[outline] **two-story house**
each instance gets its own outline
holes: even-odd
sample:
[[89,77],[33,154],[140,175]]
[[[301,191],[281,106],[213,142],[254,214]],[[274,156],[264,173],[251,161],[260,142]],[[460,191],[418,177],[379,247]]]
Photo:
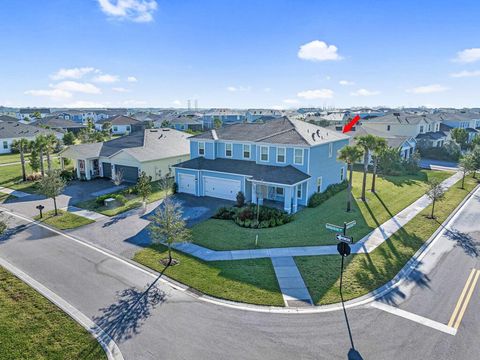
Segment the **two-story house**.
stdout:
[[479,136],[480,122],[480,114],[475,112],[471,112],[463,110],[452,113],[438,113],[434,115],[444,124],[444,128],[450,130],[456,128],[461,128],[467,130],[468,138],[467,142],[469,143],[477,136]]
[[283,116],[284,115],[282,111],[281,110],[269,109],[248,109],[246,113],[246,121],[249,122],[254,122],[260,118],[266,116],[274,117],[279,118]]
[[344,181],[346,177],[346,166],[337,160],[337,152],[349,142],[349,137],[340,133],[298,120],[292,120],[285,117],[265,123],[246,123],[236,124],[205,132],[189,138],[191,159],[174,166],[178,192],[200,196],[207,196],[231,200],[235,200],[239,191],[244,193],[248,202],[262,204],[264,200],[281,202],[285,211],[289,213],[298,211],[299,206],[306,206],[311,195],[323,191],[330,185]]
[[228,109],[212,109],[203,114],[202,118],[204,129],[211,129],[215,127],[216,120],[220,121],[223,125],[227,125],[244,122],[246,118],[245,113],[240,111]]
[[102,132],[104,123],[111,123],[111,133],[114,135],[122,135],[129,134],[134,131],[142,130],[146,125],[146,123],[127,116],[120,115],[113,117],[100,120],[95,123],[95,129]]

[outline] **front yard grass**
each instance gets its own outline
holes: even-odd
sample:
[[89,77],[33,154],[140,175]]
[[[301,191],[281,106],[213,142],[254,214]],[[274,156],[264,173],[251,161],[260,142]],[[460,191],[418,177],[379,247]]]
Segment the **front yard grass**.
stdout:
[[[114,216],[132,209],[138,208],[142,206],[142,200],[141,196],[133,194],[128,194],[128,190],[123,190],[116,193],[121,193],[125,195],[128,201],[124,204],[116,207],[110,208],[103,205],[98,204],[95,199],[86,200],[75,204],[78,207],[92,211],[100,213],[107,216]],[[147,204],[161,199],[165,197],[165,191],[161,190],[160,182],[151,182],[152,188],[152,192],[147,199]]]
[[[477,184],[476,178],[468,177],[465,183],[465,189],[461,189],[461,181],[458,182],[446,192],[445,200],[436,204],[434,220],[427,218],[431,211],[431,205],[425,209],[389,239],[371,253],[354,255],[347,258],[343,280],[343,293],[345,301],[364,295],[381,286],[393,278],[422,245],[448,217],[451,213]],[[313,299],[317,305],[321,305],[340,302],[339,286],[340,266],[341,256],[314,256],[310,257],[296,257],[295,260]]]
[[54,209],[43,214],[43,218],[41,220],[38,214],[34,219],[45,223],[58,229],[63,230],[73,229],[82,226],[93,223],[94,221],[90,219],[62,210],[58,210],[58,214],[56,217],[54,214]]
[[[173,257],[181,262],[177,265],[171,266],[165,271],[165,275],[204,293],[219,298],[240,302],[263,305],[285,306],[280,291],[271,260],[267,258],[261,259],[205,262],[173,250]],[[167,248],[162,245],[153,245],[136,253],[133,260],[160,272],[165,268],[159,261],[167,256]]]
[[21,359],[86,359],[93,360],[107,358],[102,348],[88,332],[57,307],[0,266],[0,358],[12,360]]
[[[423,170],[417,175],[382,177],[377,178],[377,194],[367,191],[367,203],[359,202],[353,204],[353,211],[349,213],[345,212],[347,194],[346,190],[339,193],[316,208],[305,208],[297,213],[293,222],[278,227],[256,230],[241,227],[229,220],[210,219],[197,225],[192,228],[193,242],[199,245],[216,250],[235,250],[255,248],[255,235],[259,233],[258,248],[322,245],[336,244],[336,241],[332,232],[325,229],[325,222],[341,225],[345,221],[357,220],[357,225],[349,231],[349,235],[358,240],[399,212],[423,195],[427,189],[427,181],[434,178],[441,181],[454,174],[449,172],[439,171]],[[353,181],[353,198],[360,198],[361,192],[362,172],[354,172]],[[371,178],[370,173],[367,178],[368,189],[370,188]]]

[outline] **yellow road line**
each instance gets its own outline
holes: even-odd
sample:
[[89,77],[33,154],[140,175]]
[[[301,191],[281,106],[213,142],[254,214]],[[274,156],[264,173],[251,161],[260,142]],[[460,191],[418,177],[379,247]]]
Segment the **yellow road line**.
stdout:
[[468,278],[460,296],[458,300],[449,322],[448,322],[447,326],[452,327],[458,312],[461,306],[464,297],[467,292],[470,283],[476,271],[475,269],[472,269],[470,274]]
[[458,329],[464,314],[472,296],[474,290],[477,282],[480,276],[480,272],[478,269],[474,279],[472,280],[471,284],[470,289],[466,297],[461,310],[458,316],[454,326],[455,329]]

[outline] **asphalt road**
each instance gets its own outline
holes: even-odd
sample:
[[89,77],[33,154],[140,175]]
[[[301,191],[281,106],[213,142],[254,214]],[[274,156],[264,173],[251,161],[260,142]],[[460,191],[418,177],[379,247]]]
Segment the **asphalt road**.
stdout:
[[[201,301],[160,281],[132,311],[127,311],[155,278],[122,261],[39,226],[13,218],[15,225],[26,225],[0,244],[0,256],[49,288],[99,324],[115,339],[126,359],[401,359],[476,359],[480,353],[480,281],[477,285],[455,336],[410,319],[367,305],[346,309],[350,328],[351,342],[344,311],[337,311],[315,314],[279,314],[251,312],[223,307]],[[438,240],[408,281],[380,301],[389,306],[445,324],[449,321],[472,268],[480,269],[479,259],[474,252],[480,250],[480,190],[472,199],[453,223],[453,228]]]

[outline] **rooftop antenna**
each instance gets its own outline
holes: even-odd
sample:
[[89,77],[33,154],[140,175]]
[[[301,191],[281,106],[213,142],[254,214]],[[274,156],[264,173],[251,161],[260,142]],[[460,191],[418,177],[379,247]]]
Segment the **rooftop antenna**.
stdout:
[[195,108],[195,111],[198,111],[198,99],[195,99],[194,102],[195,106],[194,104]]
[[187,108],[190,112],[191,108],[191,101],[189,98],[187,101]]

